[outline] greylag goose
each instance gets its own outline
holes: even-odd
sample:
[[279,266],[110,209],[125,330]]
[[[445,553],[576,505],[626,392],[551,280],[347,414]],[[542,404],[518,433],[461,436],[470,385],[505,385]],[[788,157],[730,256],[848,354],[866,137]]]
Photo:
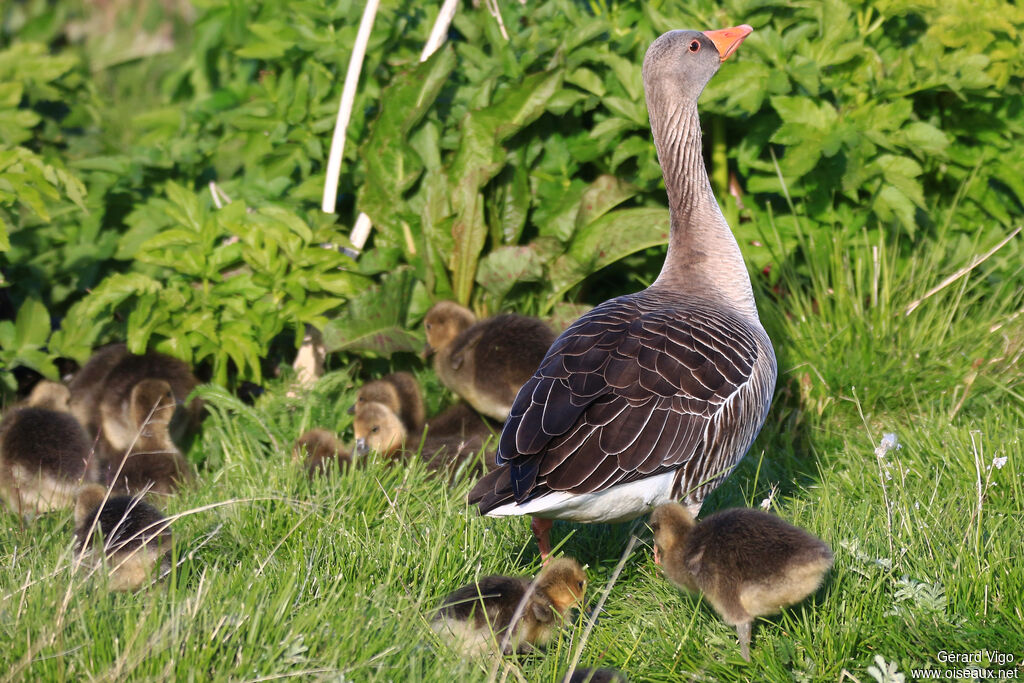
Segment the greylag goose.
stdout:
[[715,200],[703,162],[697,99],[706,83],[752,29],[742,26],[715,31],[672,31],[661,36],[648,48],[642,71],[652,130],[668,193],[671,226],[666,261],[656,281],[645,290],[606,301],[581,317],[555,341],[537,370],[519,392],[499,440],[498,469],[484,476],[470,493],[468,500],[489,516],[534,515],[532,527],[543,557],[550,551],[548,536],[553,518],[585,522],[615,522],[636,518],[660,503],[682,499],[696,512],[707,495],[729,474],[749,448],[767,416],[776,376],[773,347],[759,320],[749,278],[740,250]]
[[151,492],[166,495],[174,493],[180,485],[190,482],[194,477],[191,468],[171,438],[169,428],[177,406],[171,384],[161,379],[143,379],[131,389],[127,411],[134,429],[132,438],[123,450],[113,447],[106,441],[100,441],[100,453],[106,480],[113,483],[114,488],[131,494]]
[[[444,597],[432,622],[432,629],[456,649],[468,655],[485,651],[506,639],[508,629],[520,603],[531,587],[531,579],[492,575],[458,589]],[[573,558],[560,558],[549,563],[537,576],[511,636],[507,637],[507,652],[522,652],[546,645],[564,622],[569,609],[581,602],[585,593],[587,578],[585,572]]]
[[340,442],[334,434],[324,429],[314,428],[301,435],[293,448],[293,460],[302,460],[309,476],[313,476],[327,473],[334,467],[341,469],[351,463],[351,454]]
[[520,387],[529,379],[555,338],[553,330],[541,320],[516,314],[503,314],[478,322],[471,311],[453,302],[443,300],[432,307],[424,319],[429,354],[434,353],[434,368],[442,383],[465,400],[480,413],[501,422],[505,420]]
[[697,523],[687,509],[676,502],[655,508],[650,521],[654,536],[654,558],[671,581],[682,588],[702,593],[728,624],[736,627],[744,659],[750,660],[751,623],[755,617],[777,613],[781,608],[800,601],[818,589],[833,560],[832,551],[822,540],[768,513],[755,509],[739,508],[720,511]]
[[[388,406],[380,403],[357,403],[356,416],[353,424],[356,441],[355,456],[362,456],[373,449],[386,456],[408,455],[418,452],[426,459],[428,469],[435,471],[445,470],[454,471],[468,459],[476,455],[494,433],[490,425],[474,411],[463,403],[459,403],[427,421],[425,429],[426,433],[413,436],[406,430],[403,422]],[[493,451],[489,449],[485,456],[487,469],[494,466]]]
[[[109,589],[116,591],[133,591],[141,587],[153,574],[159,562],[164,570],[169,569],[171,540],[170,524],[156,508],[136,497],[116,496],[103,500],[108,493],[101,485],[87,484],[80,489],[75,506],[75,527],[76,549],[88,565],[98,565],[105,560],[109,571]],[[102,553],[97,553],[94,538],[98,533],[102,538]]]
[[[34,405],[52,405],[53,394],[49,386],[38,392],[34,391],[24,405],[12,407],[0,422],[0,495],[12,511],[26,517],[39,513],[72,507],[76,489],[84,479],[96,476],[91,465],[91,445],[83,428],[71,414]],[[57,400],[63,393],[57,390]]]
[[386,405],[401,419],[408,433],[415,434],[422,430],[426,416],[424,405],[418,382],[412,374],[407,372],[396,372],[365,384],[358,390],[355,404],[347,411],[354,416],[359,404],[374,402]]
[[[130,410],[131,393],[136,384],[145,379],[160,379],[169,383],[177,404],[182,404],[199,382],[185,362],[164,354],[151,352],[141,355],[130,354],[122,343],[101,348],[72,379],[69,385],[71,396],[70,402],[71,410],[93,436],[100,433],[112,449],[124,451],[135,437],[137,429]],[[186,431],[197,428],[203,407],[199,399],[192,399],[175,418],[171,429],[175,439],[180,441]]]

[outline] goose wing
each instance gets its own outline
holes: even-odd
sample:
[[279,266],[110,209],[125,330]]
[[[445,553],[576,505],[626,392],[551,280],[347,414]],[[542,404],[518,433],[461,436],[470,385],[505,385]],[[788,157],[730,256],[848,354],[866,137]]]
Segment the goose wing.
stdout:
[[607,301],[578,320],[555,341],[532,378],[520,389],[500,438],[497,459],[500,468],[484,477],[470,493],[470,503],[479,503],[482,514],[509,501],[521,503],[551,492],[590,493],[683,467],[685,471],[681,483],[684,489],[716,481],[729,472],[747,450],[765,418],[774,382],[774,356],[766,377],[755,377],[759,353],[766,353],[757,340],[757,328],[736,315],[702,303],[656,295],[648,291]]

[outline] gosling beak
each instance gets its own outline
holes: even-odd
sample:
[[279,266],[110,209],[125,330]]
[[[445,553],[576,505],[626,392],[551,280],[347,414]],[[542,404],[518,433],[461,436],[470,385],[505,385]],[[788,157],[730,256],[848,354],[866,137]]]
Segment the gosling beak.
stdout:
[[656,565],[660,566],[661,563],[659,553],[658,546],[654,544],[653,553],[653,558]]
[[723,29],[703,32],[715,45],[720,55],[722,63],[738,48],[740,44],[754,29],[750,26],[745,24],[739,26]]
[[434,350],[429,343],[424,346],[422,353],[422,358],[429,358],[434,352]]
[[353,403],[347,410],[347,414],[352,415],[356,414],[355,413],[355,406]]
[[366,442],[365,438],[357,438],[355,444],[354,455],[358,457],[364,456],[369,452],[369,448]]

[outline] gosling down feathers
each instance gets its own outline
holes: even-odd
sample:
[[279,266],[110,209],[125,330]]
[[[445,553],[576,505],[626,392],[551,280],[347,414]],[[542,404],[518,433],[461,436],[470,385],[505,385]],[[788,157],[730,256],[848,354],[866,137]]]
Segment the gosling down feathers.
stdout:
[[351,455],[334,434],[322,428],[314,428],[301,435],[293,448],[293,460],[302,460],[309,476],[329,473],[332,468],[342,469],[351,463]]
[[[75,527],[76,549],[89,564],[99,564],[105,559],[109,573],[109,589],[116,591],[135,591],[152,577],[158,564],[168,570],[170,561],[171,534],[169,523],[155,507],[137,497],[113,496],[104,501],[107,491],[99,484],[87,484],[79,491],[75,507]],[[102,553],[97,550],[94,540],[97,535],[102,539]]]
[[720,511],[697,523],[686,508],[676,503],[659,506],[653,513],[650,522],[654,535],[655,562],[661,565],[667,578],[682,588],[702,593],[727,623],[736,627],[744,659],[750,660],[751,623],[755,617],[776,613],[784,607],[800,601],[818,589],[833,560],[831,549],[821,540],[771,514],[756,509],[740,508]]
[[84,430],[70,413],[39,406],[66,406],[66,390],[61,384],[47,383],[34,390],[26,403],[9,410],[0,423],[0,495],[12,511],[26,517],[36,514],[72,506],[76,489],[83,480],[95,474],[91,470],[91,444]]
[[[356,440],[355,453],[357,457],[374,450],[386,456],[415,453],[419,451],[426,461],[428,469],[435,471],[446,470],[453,471],[483,448],[493,433],[487,422],[465,404],[459,403],[426,422],[426,436],[407,432],[403,421],[388,405],[374,402],[359,402],[356,407],[353,429]],[[490,469],[494,465],[492,449],[487,449],[485,466]]]
[[[483,652],[505,640],[514,615],[532,585],[530,579],[497,575],[491,575],[456,590],[444,597],[432,622],[433,630],[456,649],[468,654]],[[532,594],[528,596],[508,643],[507,652],[525,652],[532,648],[545,646],[564,623],[569,609],[583,601],[587,579],[585,572],[573,558],[560,558],[548,564],[536,577]]]
[[400,418],[407,432],[413,434],[421,431],[425,421],[425,408],[418,383],[413,375],[407,372],[396,372],[365,384],[357,392],[356,402],[347,412],[354,415],[360,405],[373,402],[386,405]]
[[658,504],[681,499],[695,511],[747,452],[767,416],[776,377],[776,363],[772,345],[759,320],[748,273],[736,241],[714,198],[703,162],[697,99],[707,82],[752,29],[742,26],[718,31],[672,31],[661,36],[648,48],[643,67],[643,79],[653,135],[668,194],[671,227],[666,262],[654,283],[645,290],[606,301],[585,314],[559,336],[532,377],[519,391],[499,440],[497,470],[484,476],[470,493],[468,500],[489,516],[531,515],[542,556],[549,552],[548,532],[553,518],[593,523],[623,521],[642,515]]
[[102,457],[106,480],[119,490],[131,494],[141,494],[151,490],[155,493],[166,495],[175,493],[179,486],[195,478],[191,468],[171,438],[170,424],[176,408],[174,393],[169,383],[161,379],[145,379],[132,386],[127,408],[128,416],[134,428],[133,437],[124,450],[113,449],[108,442],[102,442],[103,450]]
[[453,302],[443,301],[434,305],[428,312],[424,320],[429,352],[434,354],[434,368],[442,383],[461,397],[480,413],[501,422],[506,419],[519,389],[530,378],[556,336],[547,323],[535,318],[508,312],[479,322],[470,310]]

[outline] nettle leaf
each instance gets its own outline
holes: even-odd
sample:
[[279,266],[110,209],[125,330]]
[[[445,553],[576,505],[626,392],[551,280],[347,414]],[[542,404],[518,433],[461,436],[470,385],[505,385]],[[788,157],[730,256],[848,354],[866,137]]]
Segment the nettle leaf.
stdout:
[[566,253],[556,261],[551,269],[552,302],[559,298],[572,287],[602,268],[638,251],[667,243],[670,229],[669,215],[666,208],[623,208],[606,214],[576,233]]
[[476,281],[499,301],[519,282],[537,282],[543,277],[543,265],[537,252],[529,246],[503,246],[492,251],[480,260]]
[[396,352],[417,352],[423,348],[423,339],[407,329],[407,310],[416,279],[412,270],[404,269],[385,277],[378,286],[369,288],[351,300],[340,315],[327,323],[323,330],[324,345],[328,352],[342,351],[371,353],[388,356]]
[[21,349],[32,347],[41,347],[45,345],[51,331],[49,314],[44,304],[34,297],[25,300],[19,308],[16,315],[13,342],[14,348]]

